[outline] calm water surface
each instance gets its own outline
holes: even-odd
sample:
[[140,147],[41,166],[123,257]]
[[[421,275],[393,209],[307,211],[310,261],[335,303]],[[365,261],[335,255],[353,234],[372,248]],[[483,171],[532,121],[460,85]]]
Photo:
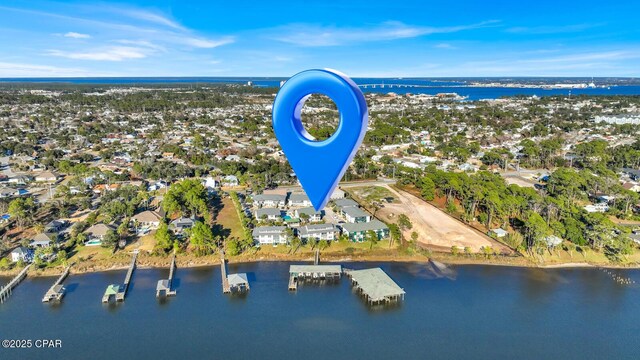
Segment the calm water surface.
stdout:
[[[379,265],[408,292],[404,303],[397,307],[372,309],[353,293],[347,278],[334,285],[303,285],[295,294],[287,291],[288,263],[230,264],[229,272],[248,272],[252,290],[245,298],[221,294],[219,268],[177,269],[177,297],[160,302],[155,297],[156,281],[168,275],[168,269],[137,270],[125,304],[103,305],[100,300],[107,284],[123,282],[125,271],[70,276],[65,282],[69,292],[60,305],[42,304],[41,298],[55,278],[29,278],[20,284],[8,301],[0,306],[0,339],[62,339],[62,349],[0,349],[0,359],[133,359],[392,359],[640,359],[640,286],[618,285],[603,271],[591,269],[529,269],[483,266],[457,266],[454,276],[439,277],[430,272],[425,264],[383,263]],[[640,270],[620,270],[620,274],[640,282]],[[356,269],[372,266],[358,263],[346,265]]]

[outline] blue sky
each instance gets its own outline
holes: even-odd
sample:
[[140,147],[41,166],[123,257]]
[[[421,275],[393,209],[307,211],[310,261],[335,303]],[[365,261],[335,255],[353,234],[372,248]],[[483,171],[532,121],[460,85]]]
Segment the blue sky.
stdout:
[[293,1],[214,1],[210,0],[101,2],[73,1],[16,1],[0,0],[0,77],[137,76],[289,76],[308,68],[333,68],[355,77],[526,76],[640,76],[640,1],[474,1],[424,1],[355,0],[330,2],[313,0]]

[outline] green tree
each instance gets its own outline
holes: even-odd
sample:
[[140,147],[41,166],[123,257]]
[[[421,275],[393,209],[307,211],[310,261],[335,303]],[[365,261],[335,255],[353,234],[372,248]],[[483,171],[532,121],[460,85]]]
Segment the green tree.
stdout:
[[412,229],[413,225],[412,223],[406,214],[400,214],[398,217],[397,223],[400,229],[403,231]]
[[370,245],[370,250],[378,241],[378,235],[375,231],[371,230],[367,230],[365,234],[365,239]]
[[191,230],[190,235],[190,244],[194,251],[197,256],[201,256],[206,255],[212,253],[215,247],[214,244],[214,238],[211,227],[201,222],[197,221]]
[[435,184],[431,178],[427,176],[422,178],[422,183],[421,194],[424,199],[428,201],[431,201],[435,199],[435,191],[436,189]]
[[156,252],[160,252],[165,253],[169,251],[173,248],[174,244],[174,236],[171,230],[169,230],[168,226],[163,220],[159,226],[154,236],[156,243],[154,249]]

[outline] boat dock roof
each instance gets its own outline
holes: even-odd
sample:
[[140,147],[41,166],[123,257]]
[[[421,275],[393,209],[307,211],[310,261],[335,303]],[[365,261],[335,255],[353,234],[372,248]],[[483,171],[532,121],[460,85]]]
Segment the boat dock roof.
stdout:
[[341,265],[290,265],[290,273],[341,273],[342,271]]
[[373,269],[356,270],[350,271],[349,274],[357,287],[361,289],[364,295],[372,302],[386,301],[403,296],[406,292],[401,288],[380,268],[371,268]]

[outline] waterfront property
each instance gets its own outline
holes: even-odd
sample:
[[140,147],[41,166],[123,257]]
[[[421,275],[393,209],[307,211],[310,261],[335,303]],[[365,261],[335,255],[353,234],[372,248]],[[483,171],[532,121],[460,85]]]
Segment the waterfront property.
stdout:
[[135,215],[131,218],[131,222],[137,226],[138,228],[142,227],[146,227],[152,229],[157,229],[162,219],[161,215],[155,211],[146,210]]
[[4,303],[4,302],[11,294],[13,289],[27,276],[27,272],[31,266],[31,264],[29,264],[14,277],[9,283],[5,285],[0,288],[0,303]]
[[364,296],[369,304],[376,304],[394,302],[404,299],[405,291],[401,288],[380,268],[371,268],[373,269],[355,270],[351,270],[346,273],[351,277],[352,283],[357,292]]
[[116,284],[111,284],[107,286],[107,287],[104,294],[103,295],[102,302],[104,303],[108,303],[112,300],[110,299],[115,299],[117,294],[120,292],[120,285]]
[[50,288],[44,296],[41,302],[61,301],[64,295],[66,290],[62,283],[68,275],[70,270],[70,266],[67,266],[63,273],[57,279]]
[[84,231],[87,236],[87,241],[85,242],[85,246],[97,246],[101,245],[106,235],[111,231],[116,231],[111,225],[107,225],[102,223],[96,224]]
[[193,227],[196,221],[190,218],[189,218],[182,217],[172,221],[168,227],[172,230],[177,234],[182,234],[184,231]]
[[172,284],[175,270],[176,266],[175,262],[176,260],[176,254],[174,250],[174,252],[170,268],[170,273],[168,279],[162,279],[158,281],[156,289],[156,297],[165,296],[172,296],[176,295],[176,290],[172,290]]
[[382,239],[389,236],[389,228],[382,222],[376,219],[370,220],[372,221],[361,223],[347,223],[342,225],[342,229],[343,233],[346,233],[351,241],[358,242],[364,241],[366,238],[366,233],[369,231],[373,231],[378,237],[378,239]]
[[337,227],[333,224],[316,224],[312,225],[306,225],[298,228],[298,234],[300,238],[307,241],[312,240],[318,240],[333,241],[337,239],[336,232],[337,234]]
[[12,262],[17,262],[22,260],[23,261],[29,263],[33,260],[34,253],[33,249],[31,249],[21,246],[20,246],[15,249],[10,254]]
[[260,227],[253,228],[252,235],[255,242],[261,245],[271,245],[286,244],[288,240],[285,231],[287,226],[264,226]]

